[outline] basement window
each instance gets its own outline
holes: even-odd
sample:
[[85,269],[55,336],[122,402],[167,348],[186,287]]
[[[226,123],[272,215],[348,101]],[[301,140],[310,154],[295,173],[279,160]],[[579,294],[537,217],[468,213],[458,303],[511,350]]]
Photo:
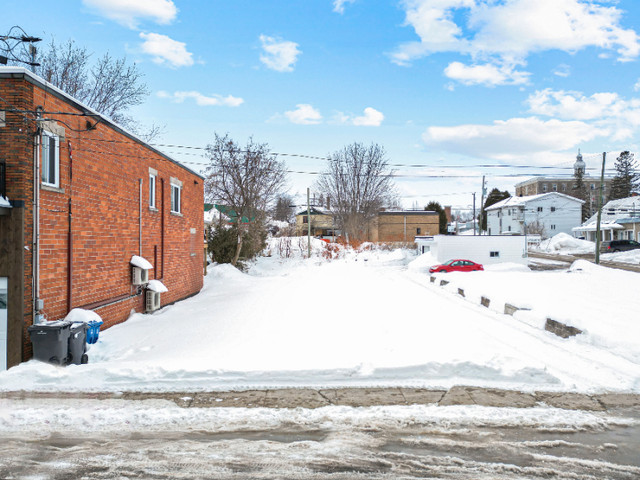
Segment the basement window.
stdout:
[[60,168],[59,161],[59,137],[56,135],[47,131],[43,131],[41,155],[42,163],[41,167],[42,171],[42,183],[49,186],[55,187],[59,187],[59,172]]

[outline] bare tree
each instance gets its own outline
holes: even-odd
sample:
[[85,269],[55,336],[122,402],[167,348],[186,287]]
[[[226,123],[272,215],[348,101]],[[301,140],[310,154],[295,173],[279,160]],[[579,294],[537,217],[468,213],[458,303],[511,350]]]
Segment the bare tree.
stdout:
[[546,230],[543,223],[537,219],[534,221],[526,224],[524,228],[525,232],[523,233],[530,235],[539,235],[543,238],[547,237],[546,236]]
[[339,227],[349,236],[357,240],[365,239],[370,224],[381,208],[395,202],[396,198],[395,190],[385,153],[384,148],[376,143],[367,147],[359,143],[353,143],[336,152],[330,156],[328,167],[318,182],[317,189],[321,191],[331,199],[331,210],[335,217]]
[[272,213],[274,220],[290,223],[292,222],[294,214],[293,198],[289,195],[283,194],[278,196],[274,207]]
[[234,212],[235,221],[238,227],[238,242],[235,255],[231,263],[236,265],[242,249],[244,234],[254,237],[263,229],[266,213],[286,183],[286,168],[284,162],[279,161],[276,156],[271,154],[267,145],[255,143],[251,137],[248,141],[246,147],[242,148],[227,135],[221,137],[216,134],[214,143],[207,146],[206,154],[210,163],[206,170],[205,195],[209,201],[225,205]]
[[49,82],[96,111],[109,117],[116,122],[139,136],[146,141],[151,141],[162,133],[162,129],[153,124],[150,128],[144,128],[126,113],[129,109],[144,102],[150,93],[143,81],[143,75],[135,64],[127,64],[126,58],[114,58],[108,52],[92,64],[91,60],[92,54],[84,47],[77,46],[73,40],[68,40],[65,44],[59,45],[52,39],[47,48],[38,52],[33,59],[26,50],[20,55],[29,61],[34,60],[40,65],[32,66],[34,72]]

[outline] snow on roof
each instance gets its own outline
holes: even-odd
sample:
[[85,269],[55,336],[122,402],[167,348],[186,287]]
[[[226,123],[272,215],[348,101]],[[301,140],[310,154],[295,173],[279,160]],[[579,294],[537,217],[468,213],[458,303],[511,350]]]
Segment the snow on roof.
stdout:
[[167,288],[161,281],[157,280],[150,280],[147,285],[146,287],[147,289],[152,291],[161,293],[168,292]]
[[[640,196],[612,200],[606,203],[602,209],[601,218],[601,225],[607,225],[611,224],[614,225],[623,220],[627,220],[623,223],[629,223],[630,217],[640,217]],[[589,230],[594,227],[597,221],[597,212],[593,216],[586,220],[580,227],[576,227],[577,230]],[[613,229],[622,229],[622,225],[616,225]]]
[[0,195],[0,207],[7,208],[11,208],[11,206],[8,199]]
[[[332,215],[332,211],[322,207],[312,206],[310,207],[311,213],[312,215],[317,214]],[[307,210],[305,207],[305,209],[295,215],[305,215],[307,214]]]
[[575,201],[581,203],[585,203],[584,201],[568,195],[557,192],[549,192],[547,193],[539,194],[535,195],[515,197],[510,197],[490,206],[486,210],[493,210],[505,207],[513,207],[525,205],[530,202],[551,196],[557,196],[566,199]]
[[131,265],[135,266],[146,270],[153,269],[153,268],[152,264],[142,257],[134,255],[133,255],[130,261]]

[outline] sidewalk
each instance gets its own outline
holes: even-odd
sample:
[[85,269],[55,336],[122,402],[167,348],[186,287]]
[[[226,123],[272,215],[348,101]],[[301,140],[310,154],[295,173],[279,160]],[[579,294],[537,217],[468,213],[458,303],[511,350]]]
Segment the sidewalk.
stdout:
[[69,398],[102,400],[115,399],[141,401],[153,399],[164,399],[175,402],[179,407],[190,408],[240,407],[245,408],[317,408],[335,405],[361,407],[392,405],[435,404],[439,406],[466,405],[525,408],[540,406],[547,406],[575,410],[604,411],[620,408],[632,408],[640,410],[640,394],[608,393],[590,395],[586,394],[554,392],[535,392],[531,393],[474,387],[455,386],[448,390],[437,390],[402,388],[345,388],[313,389],[309,388],[207,392],[124,392],[120,393],[56,392],[32,392],[26,391],[0,392],[0,399],[10,399],[14,400],[27,399]]

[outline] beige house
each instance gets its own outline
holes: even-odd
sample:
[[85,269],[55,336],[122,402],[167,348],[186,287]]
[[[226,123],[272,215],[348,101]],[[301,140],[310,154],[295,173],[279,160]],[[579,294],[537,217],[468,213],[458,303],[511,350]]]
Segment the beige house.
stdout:
[[310,207],[310,216],[306,209],[303,211],[296,214],[296,235],[309,235],[309,224],[310,226],[310,236],[328,238],[340,235],[341,232],[335,229],[334,218],[332,214],[329,210],[319,207]]

